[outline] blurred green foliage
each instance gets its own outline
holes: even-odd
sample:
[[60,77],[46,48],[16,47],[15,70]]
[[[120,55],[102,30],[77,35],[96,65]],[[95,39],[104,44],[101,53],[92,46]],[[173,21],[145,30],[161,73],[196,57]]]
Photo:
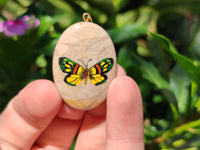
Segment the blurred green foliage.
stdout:
[[144,129],[146,150],[155,150],[159,149],[166,150],[178,149],[185,150],[196,150],[200,149],[200,82],[200,15],[200,0],[143,0],[139,1],[123,0],[49,0],[45,1],[27,0],[0,0],[0,21],[16,19],[24,15],[33,15],[40,20],[40,27],[29,30],[23,36],[6,37],[2,32],[0,35],[0,110],[2,110],[10,99],[22,88],[29,82],[33,80],[43,78],[52,80],[52,74],[51,67],[53,51],[57,41],[60,36],[65,29],[72,24],[82,20],[82,14],[86,12],[90,13],[94,22],[103,27],[110,35],[115,46],[118,57],[118,63],[123,66],[129,76],[136,80],[142,92],[144,108]]

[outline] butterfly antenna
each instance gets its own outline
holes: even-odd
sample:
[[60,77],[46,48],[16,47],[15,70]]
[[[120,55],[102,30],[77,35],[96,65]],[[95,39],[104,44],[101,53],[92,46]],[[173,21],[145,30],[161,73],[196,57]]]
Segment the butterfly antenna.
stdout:
[[89,59],[87,62],[87,64],[86,69],[88,67],[88,63],[93,59]]
[[81,61],[84,66],[85,67],[86,67],[85,63],[80,59],[79,58],[80,63]]

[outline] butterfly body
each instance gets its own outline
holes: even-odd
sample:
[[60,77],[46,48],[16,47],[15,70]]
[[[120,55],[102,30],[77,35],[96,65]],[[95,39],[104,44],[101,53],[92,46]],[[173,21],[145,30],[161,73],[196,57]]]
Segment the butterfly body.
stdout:
[[85,85],[87,85],[88,79],[89,77],[90,81],[96,86],[105,83],[107,79],[107,75],[104,74],[106,73],[112,69],[113,65],[114,62],[112,58],[106,58],[102,60],[90,68],[87,68],[88,64],[89,61],[93,59],[88,60],[87,65],[85,65],[83,61],[82,61],[85,67],[84,67],[73,61],[72,60],[65,57],[60,57],[59,60],[59,64],[62,71],[67,74],[64,79],[64,82],[72,86],[76,86],[80,84],[82,80],[85,80]]
[[82,81],[84,78],[85,80],[85,86],[87,83],[89,75],[89,71],[87,67],[82,73],[81,76]]

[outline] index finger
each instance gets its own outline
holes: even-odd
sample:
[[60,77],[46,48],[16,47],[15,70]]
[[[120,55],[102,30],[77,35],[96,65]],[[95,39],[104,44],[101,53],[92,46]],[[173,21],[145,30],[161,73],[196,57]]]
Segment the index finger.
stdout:
[[13,145],[18,149],[29,149],[32,145],[41,132],[48,126],[55,116],[60,108],[62,100],[55,87],[52,81],[45,80],[36,80],[28,85],[20,91],[18,95],[13,98],[5,109],[0,116],[0,140],[4,141],[4,144],[0,143],[0,147],[6,143]]
[[109,150],[123,150],[121,149],[132,150],[134,149],[139,150],[144,150],[143,131],[143,114],[142,99],[139,88],[138,87],[134,80],[127,76],[120,76],[116,78],[115,78],[111,84],[108,91],[107,104],[107,113],[106,140],[107,138],[106,148]]

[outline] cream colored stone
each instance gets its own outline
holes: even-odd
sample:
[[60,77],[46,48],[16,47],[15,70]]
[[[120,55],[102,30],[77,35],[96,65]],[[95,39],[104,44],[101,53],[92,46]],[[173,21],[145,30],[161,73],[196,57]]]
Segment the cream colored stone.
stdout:
[[[89,22],[79,22],[67,28],[61,36],[57,44],[54,52],[53,61],[53,72],[54,80],[58,90],[60,93],[64,101],[69,105],[75,108],[80,109],[91,109],[99,105],[106,99],[108,87],[112,80],[116,75],[116,64],[117,66],[115,50],[112,42],[109,36],[106,31],[96,24]],[[89,59],[93,59],[88,63],[88,69],[97,63],[105,58],[112,58],[114,61],[113,67],[110,71],[104,74],[108,77],[106,82],[102,84],[96,86],[91,82],[89,78],[88,79],[87,84],[85,84],[85,79],[83,79],[81,83],[76,86],[72,86],[65,83],[64,79],[67,74],[62,71],[59,65],[59,57],[64,57],[68,58],[77,63],[85,68],[84,64],[79,60],[81,60],[86,64]]]

